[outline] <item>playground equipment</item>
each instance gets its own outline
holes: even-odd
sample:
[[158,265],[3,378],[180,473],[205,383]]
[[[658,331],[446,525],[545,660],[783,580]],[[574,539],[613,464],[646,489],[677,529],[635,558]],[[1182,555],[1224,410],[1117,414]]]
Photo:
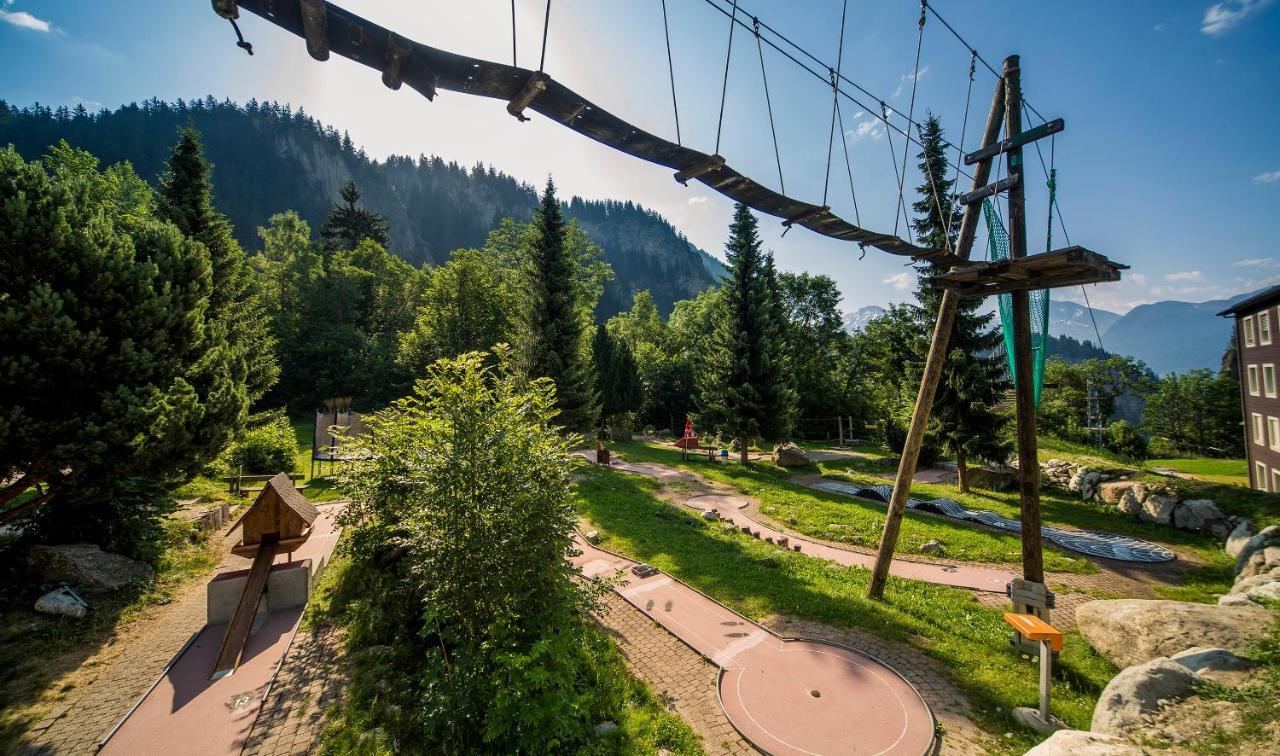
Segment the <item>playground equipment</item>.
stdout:
[[1038,643],[1040,672],[1039,681],[1040,696],[1038,712],[1022,708],[1015,709],[1014,713],[1017,718],[1035,729],[1043,731],[1058,729],[1050,717],[1051,670],[1054,655],[1061,652],[1064,646],[1062,633],[1037,616],[1007,611],[1003,616],[1006,623],[1013,627],[1018,637]]
[[246,583],[231,619],[228,624],[211,672],[213,679],[233,673],[238,667],[266,586],[268,576],[277,553],[291,553],[308,539],[319,511],[295,488],[288,473],[280,473],[269,480],[255,501],[231,528],[242,527],[242,541],[232,548],[233,553],[253,559]]
[[352,397],[333,397],[323,400],[323,409],[317,409],[313,421],[311,472],[311,477],[315,477],[317,462],[322,473],[324,462],[330,462],[331,471],[334,463],[350,461],[356,457],[348,445],[351,439],[364,435],[367,431],[362,416],[351,409]]

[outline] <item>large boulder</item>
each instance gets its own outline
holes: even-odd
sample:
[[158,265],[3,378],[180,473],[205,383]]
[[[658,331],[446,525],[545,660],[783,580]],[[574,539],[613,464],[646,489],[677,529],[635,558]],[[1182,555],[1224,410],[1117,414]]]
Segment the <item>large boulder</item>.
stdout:
[[1226,517],[1218,508],[1212,500],[1204,499],[1184,500],[1181,505],[1177,507],[1173,514],[1173,524],[1180,529],[1208,533],[1212,532],[1214,526],[1220,523],[1225,523]]
[[36,573],[46,580],[65,582],[79,586],[89,593],[108,593],[124,587],[135,581],[149,581],[154,575],[152,568],[147,564],[103,551],[95,544],[66,544],[53,546],[39,545],[31,547],[28,556],[29,564]]
[[1124,735],[1143,728],[1143,718],[1159,711],[1162,701],[1177,701],[1190,695],[1198,678],[1196,674],[1183,665],[1162,656],[1142,664],[1126,668],[1111,680],[1101,695],[1094,709],[1091,731],[1115,735]]
[[967,481],[970,486],[985,490],[1004,491],[1016,490],[1019,486],[1019,472],[1012,468],[999,468],[985,466],[981,467],[972,467],[967,470]]
[[1203,678],[1228,686],[1238,686],[1249,681],[1249,672],[1256,667],[1255,663],[1226,649],[1215,648],[1196,647],[1175,655],[1171,659]]
[[1268,583],[1280,581],[1280,568],[1273,568],[1265,573],[1257,574],[1250,576],[1238,576],[1235,581],[1229,593],[1242,593],[1248,590]]
[[1079,631],[1092,647],[1119,667],[1141,664],[1155,658],[1175,654],[1194,646],[1209,646],[1240,650],[1268,633],[1273,623],[1273,613],[1259,607],[1237,607],[1162,600],[1121,599],[1086,602],[1077,608],[1076,619]]
[[62,587],[41,596],[34,604],[35,611],[46,614],[71,617],[77,619],[85,617],[88,609],[87,604],[66,587]]
[[1238,574],[1245,567],[1254,553],[1280,542],[1280,526],[1272,525],[1263,529],[1253,536],[1241,546],[1237,559],[1235,570]]
[[1117,506],[1118,509],[1128,515],[1135,517],[1139,516],[1143,509],[1142,499],[1138,497],[1136,489],[1139,487],[1134,486],[1124,492]]
[[1227,537],[1224,545],[1224,549],[1227,554],[1233,558],[1238,557],[1245,546],[1255,534],[1252,528],[1251,522],[1246,518],[1242,518],[1236,524]]
[[1116,481],[1106,482],[1099,485],[1098,490],[1099,497],[1103,502],[1114,505],[1118,505],[1126,492],[1133,488],[1135,484],[1132,481]]
[[781,444],[775,447],[773,453],[773,462],[779,466],[790,468],[806,466],[810,464],[810,460],[804,450],[794,444],[789,443],[787,444]]
[[1219,604],[1223,606],[1247,606],[1251,604],[1262,605],[1266,602],[1280,602],[1280,582],[1273,581],[1249,587],[1240,591],[1235,591],[1219,598]]
[[1025,756],[1146,756],[1150,752],[1118,736],[1077,730],[1059,730],[1037,746],[1026,752]]
[[1270,546],[1253,552],[1243,566],[1238,571],[1237,579],[1248,578],[1269,573],[1280,566],[1280,546]]
[[1178,504],[1178,499],[1172,496],[1160,494],[1153,494],[1143,500],[1141,510],[1138,514],[1141,519],[1158,524],[1165,525],[1170,524],[1173,513]]

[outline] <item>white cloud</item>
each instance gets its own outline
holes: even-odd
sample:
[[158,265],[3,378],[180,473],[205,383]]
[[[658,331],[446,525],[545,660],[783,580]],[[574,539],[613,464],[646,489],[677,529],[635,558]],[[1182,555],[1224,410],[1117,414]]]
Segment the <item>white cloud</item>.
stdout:
[[708,197],[704,196],[695,196],[688,199],[687,202],[688,205],[697,205],[706,204],[708,201]]
[[1171,273],[1166,275],[1166,279],[1170,281],[1195,281],[1203,279],[1203,272],[1198,270],[1188,271]]
[[906,81],[910,81],[921,78],[927,74],[930,69],[930,65],[926,65],[919,70],[918,74],[905,74],[902,78]]
[[1153,32],[1159,33],[1165,31],[1167,27],[1165,23],[1161,22],[1156,24],[1153,28]]
[[18,27],[46,33],[54,31],[54,27],[47,21],[38,18],[29,13],[22,11],[11,11],[0,9],[0,20],[11,25]]
[[879,139],[884,135],[884,131],[879,121],[873,120],[861,121],[854,129],[846,130],[846,136],[856,141],[868,138],[875,139]]
[[902,272],[883,279],[882,283],[891,285],[896,291],[905,292],[911,286],[912,280],[912,276],[907,272]]
[[1251,17],[1271,4],[1272,0],[1223,0],[1210,6],[1206,9],[1201,29],[1203,33],[1212,36],[1221,36],[1245,22]]
[[1280,181],[1280,170],[1275,171],[1265,172],[1258,175],[1253,178],[1253,183],[1258,184],[1268,184]]
[[1232,264],[1237,267],[1274,267],[1278,264],[1276,258],[1246,258],[1238,261]]

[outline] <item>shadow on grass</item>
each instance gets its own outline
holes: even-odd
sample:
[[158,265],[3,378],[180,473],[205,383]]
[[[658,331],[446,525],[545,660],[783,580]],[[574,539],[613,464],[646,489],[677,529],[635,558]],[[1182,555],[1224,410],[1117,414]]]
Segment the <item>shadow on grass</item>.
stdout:
[[[778,613],[840,627],[859,628],[886,639],[912,645],[941,662],[941,668],[968,697],[981,723],[992,733],[1013,729],[1007,714],[1013,706],[1033,704],[1038,698],[1035,662],[1017,657],[1010,649],[1000,613],[977,604],[970,592],[890,577],[883,602],[863,598],[869,572],[773,547],[734,531],[723,531],[656,499],[657,484],[649,480],[600,470],[588,473],[578,487],[577,504],[581,513],[603,532],[605,546],[661,568],[754,620]],[[1073,635],[1058,665],[1054,711],[1074,726],[1087,729],[1097,695],[1116,670]],[[1022,733],[1008,745],[1023,746],[1035,741],[1031,735]]]

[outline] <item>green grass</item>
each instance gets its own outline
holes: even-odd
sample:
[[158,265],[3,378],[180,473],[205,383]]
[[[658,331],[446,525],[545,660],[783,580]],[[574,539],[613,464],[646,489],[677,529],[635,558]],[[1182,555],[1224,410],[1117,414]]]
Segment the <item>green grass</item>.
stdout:
[[1181,473],[1193,475],[1203,481],[1249,487],[1250,483],[1246,459],[1227,459],[1200,457],[1153,459],[1146,462],[1147,467],[1164,467]]
[[[124,626],[142,616],[149,608],[169,603],[179,588],[207,574],[219,561],[218,549],[189,522],[169,519],[165,524],[165,549],[154,565],[156,577],[149,583],[137,583],[107,595],[87,597],[92,610],[81,620],[38,614],[28,609],[41,592],[57,586],[32,583],[28,577],[12,584],[26,587],[22,595],[14,595],[0,618],[0,753],[14,753],[20,736],[53,705],[48,698],[74,690],[74,676],[53,690],[49,686],[78,668],[104,644],[119,634]],[[3,575],[5,582],[20,579],[15,575]]]
[[[1009,716],[1012,707],[1035,704],[1038,695],[1036,662],[1014,655],[1007,642],[1009,631],[999,612],[983,607],[966,591],[890,577],[882,603],[863,598],[869,571],[782,550],[746,536],[712,527],[657,499],[658,484],[652,480],[590,468],[579,485],[576,497],[579,512],[601,531],[604,546],[663,569],[754,620],[781,614],[867,631],[889,640],[910,644],[934,658],[974,705],[976,721],[990,734],[1016,733],[991,747],[1021,752],[1039,739],[1017,727]],[[1055,671],[1053,711],[1075,728],[1088,729],[1096,697],[1116,670],[1073,633]]]

